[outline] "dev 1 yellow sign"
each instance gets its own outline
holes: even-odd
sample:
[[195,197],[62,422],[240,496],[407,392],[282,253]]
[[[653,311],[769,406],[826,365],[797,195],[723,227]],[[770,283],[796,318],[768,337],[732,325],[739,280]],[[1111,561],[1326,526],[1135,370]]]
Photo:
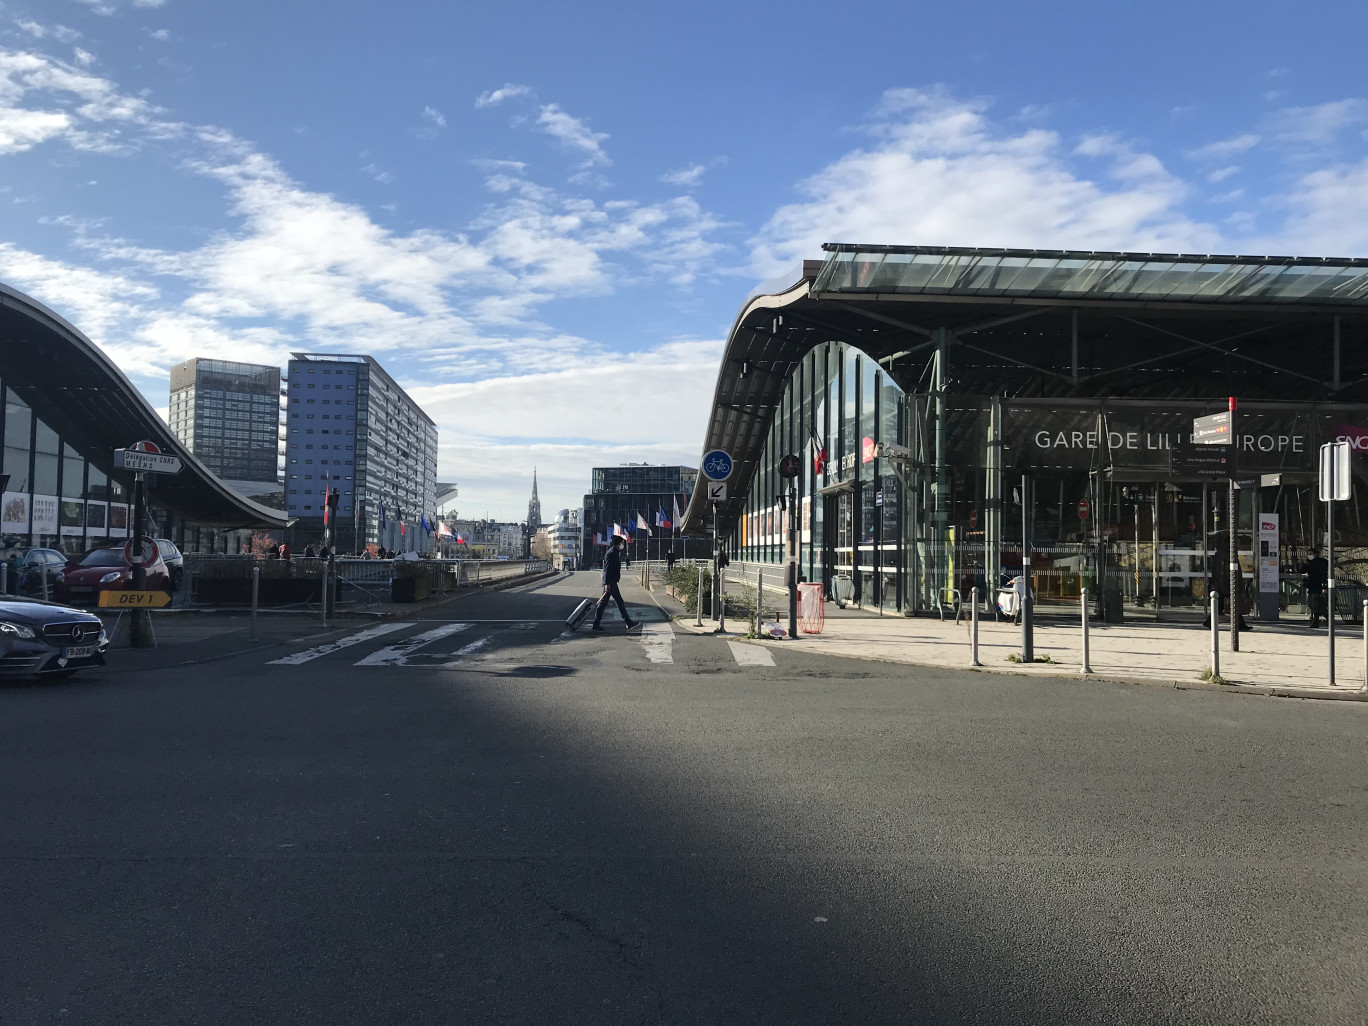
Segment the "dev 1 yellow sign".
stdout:
[[171,597],[166,591],[102,591],[99,596],[99,608],[160,608],[169,604]]

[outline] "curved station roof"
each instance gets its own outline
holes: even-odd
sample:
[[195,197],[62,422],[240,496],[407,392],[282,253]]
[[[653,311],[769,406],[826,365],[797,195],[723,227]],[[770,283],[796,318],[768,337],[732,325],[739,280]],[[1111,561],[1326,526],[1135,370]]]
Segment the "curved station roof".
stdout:
[[[825,260],[804,262],[803,271],[789,288],[748,298],[735,320],[724,351],[703,451],[725,449],[735,460],[726,502],[719,507],[719,532],[728,532],[739,513],[788,377],[807,352],[823,342],[842,341],[873,357],[900,387],[912,392],[933,351],[945,349],[949,392],[1017,398],[1128,396],[1142,398],[1209,398],[1233,395],[1252,400],[1300,402],[1368,402],[1368,260],[827,244]],[[706,519],[704,491],[696,488],[684,518],[684,530],[701,532]]]
[[33,299],[0,284],[0,334],[9,358],[0,370],[4,383],[35,410],[40,418],[95,465],[120,481],[130,476],[113,468],[113,451],[146,439],[155,442],[163,452],[178,456],[185,466],[179,475],[158,475],[150,499],[157,505],[198,524],[227,528],[285,528],[286,513],[241,497],[205,468],[173,434],[169,427],[104,352],[68,322]]

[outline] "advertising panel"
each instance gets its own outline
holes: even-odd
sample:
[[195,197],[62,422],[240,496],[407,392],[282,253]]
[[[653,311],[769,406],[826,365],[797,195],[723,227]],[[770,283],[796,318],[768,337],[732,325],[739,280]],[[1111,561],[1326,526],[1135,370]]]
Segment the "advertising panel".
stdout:
[[59,509],[59,500],[57,496],[35,494],[32,498],[32,533],[36,535],[56,535],[58,531]]
[[128,533],[129,506],[121,504],[110,504],[108,519],[110,538],[119,538],[126,537]]
[[27,534],[29,530],[29,497],[27,493],[5,491],[0,502],[0,531],[6,534]]
[[61,500],[59,511],[59,532],[62,537],[79,536],[83,535],[85,518],[84,501],[77,499],[65,499]]

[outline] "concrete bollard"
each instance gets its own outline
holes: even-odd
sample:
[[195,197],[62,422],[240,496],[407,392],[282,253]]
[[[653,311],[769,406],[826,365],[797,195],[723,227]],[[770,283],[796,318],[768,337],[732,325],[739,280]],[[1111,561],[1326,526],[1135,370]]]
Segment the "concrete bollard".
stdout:
[[1211,635],[1211,673],[1213,678],[1220,676],[1219,669],[1219,636],[1220,626],[1219,603],[1219,594],[1213,593],[1211,597],[1210,617]]
[[1364,686],[1363,690],[1368,691],[1368,599],[1364,599],[1362,604],[1363,618],[1363,628],[1364,634],[1363,651]]
[[327,561],[321,561],[320,575],[321,579],[321,620],[324,627],[328,627],[328,568]]
[[1088,600],[1088,590],[1085,586],[1081,591],[1081,631],[1082,653],[1082,672],[1088,674],[1092,672],[1090,664],[1090,650]]
[[971,610],[970,614],[971,634],[971,666],[981,666],[979,654],[979,597],[977,585],[971,589]]
[[257,636],[257,619],[259,596],[259,588],[261,572],[261,567],[257,565],[252,567],[251,604],[249,637],[254,641]]
[[763,573],[757,569],[756,590],[756,608],[755,633],[759,636],[763,622]]
[[702,611],[703,589],[705,574],[704,568],[699,566],[698,589],[696,596],[696,626],[703,627]]

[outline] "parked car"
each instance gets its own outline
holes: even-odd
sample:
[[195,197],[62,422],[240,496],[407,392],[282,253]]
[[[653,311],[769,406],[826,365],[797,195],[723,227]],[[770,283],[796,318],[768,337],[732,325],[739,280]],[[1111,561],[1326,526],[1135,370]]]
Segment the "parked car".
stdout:
[[58,549],[34,547],[24,551],[20,557],[15,584],[15,594],[40,598],[43,594],[42,574],[46,572],[49,584],[49,596],[55,575],[68,563],[68,557]]
[[[78,560],[70,563],[54,577],[53,594],[58,602],[97,604],[100,591],[127,590],[132,587],[133,567],[125,561],[123,545],[91,550]],[[165,562],[160,556],[146,569],[145,586],[147,590],[171,590],[171,578]]]
[[182,583],[184,576],[184,557],[175,544],[170,539],[158,538],[155,539],[161,558],[165,563],[171,578],[172,588],[178,590]]
[[8,597],[0,600],[0,677],[22,676],[65,677],[82,668],[104,665],[108,640],[100,620],[92,614],[71,607]]

